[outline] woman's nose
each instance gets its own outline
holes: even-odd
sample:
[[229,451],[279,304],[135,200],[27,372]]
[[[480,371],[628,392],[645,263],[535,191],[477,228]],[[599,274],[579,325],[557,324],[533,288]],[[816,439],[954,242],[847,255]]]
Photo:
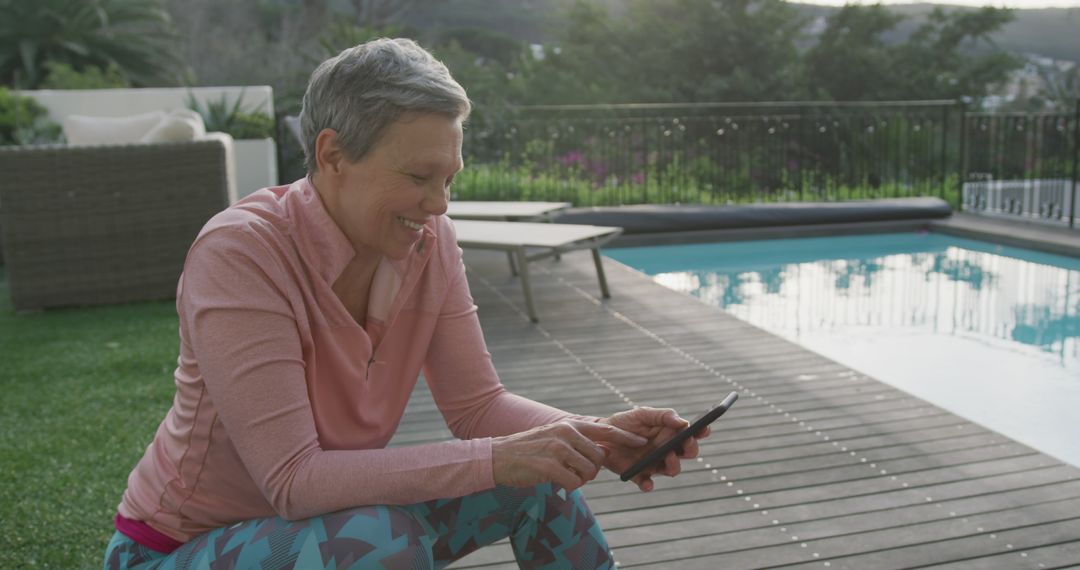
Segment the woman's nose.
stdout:
[[424,194],[426,195],[421,205],[424,211],[432,215],[441,215],[447,212],[449,196],[449,188],[443,188],[435,187]]

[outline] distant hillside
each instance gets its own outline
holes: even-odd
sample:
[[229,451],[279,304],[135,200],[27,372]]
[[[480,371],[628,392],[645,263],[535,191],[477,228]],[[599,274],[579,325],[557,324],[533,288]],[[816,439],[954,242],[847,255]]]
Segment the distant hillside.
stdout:
[[1002,47],[1011,51],[1035,53],[1056,59],[1068,60],[1080,63],[1080,8],[1063,9],[1023,10],[1017,12],[1017,18],[1005,28],[997,40]]
[[[557,37],[561,24],[561,7],[569,0],[445,0],[424,5],[409,16],[407,23],[420,29],[445,28],[477,28],[500,32],[528,43],[546,43]],[[1031,53],[1053,58],[1080,62],[1080,8],[1015,10],[1015,20],[992,38],[1003,49],[1022,54]],[[892,5],[887,8],[908,17],[886,41],[901,41],[912,32],[932,9],[933,4]],[[793,3],[809,22],[820,16],[827,17],[837,9],[833,7]],[[617,11],[623,6],[625,0],[597,0]],[[946,6],[950,9],[971,9]]]
[[[1014,10],[1014,20],[991,38],[1002,49],[1020,54],[1032,53],[1056,59],[1080,62],[1080,8],[1054,8]],[[910,35],[934,8],[933,4],[924,3],[887,6],[890,10],[906,17],[886,40],[891,42],[902,41]],[[800,9],[812,14],[828,16],[835,8],[805,5],[799,5]],[[946,6],[949,10],[969,10],[973,8]]]

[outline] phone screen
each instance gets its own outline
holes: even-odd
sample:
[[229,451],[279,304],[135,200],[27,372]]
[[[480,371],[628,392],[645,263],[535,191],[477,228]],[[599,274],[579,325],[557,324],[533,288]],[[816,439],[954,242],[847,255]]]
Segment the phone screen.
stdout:
[[694,434],[700,431],[724,414],[738,398],[738,393],[733,391],[718,405],[695,418],[688,427],[674,436],[669,440],[659,446],[632,466],[619,477],[623,481],[627,481],[635,476],[648,466],[660,461],[671,451],[675,450],[685,441]]

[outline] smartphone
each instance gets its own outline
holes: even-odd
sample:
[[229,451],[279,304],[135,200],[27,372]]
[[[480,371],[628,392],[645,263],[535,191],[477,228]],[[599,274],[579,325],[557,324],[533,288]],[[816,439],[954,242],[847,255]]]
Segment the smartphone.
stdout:
[[671,451],[678,449],[687,439],[713,422],[725,413],[738,398],[738,393],[733,391],[726,396],[720,404],[691,421],[688,427],[655,449],[632,466],[620,476],[622,481],[627,481],[649,466],[660,461]]

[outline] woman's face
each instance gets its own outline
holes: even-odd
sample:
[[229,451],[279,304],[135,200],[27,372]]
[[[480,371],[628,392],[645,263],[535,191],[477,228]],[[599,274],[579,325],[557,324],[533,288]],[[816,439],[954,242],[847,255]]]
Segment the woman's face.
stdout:
[[403,259],[422,236],[421,227],[433,217],[446,212],[451,182],[463,165],[461,151],[463,134],[461,120],[437,114],[407,114],[387,128],[372,149],[356,163],[342,160],[340,170],[335,177],[337,184],[337,212],[331,214],[360,254],[380,254],[392,259]]

